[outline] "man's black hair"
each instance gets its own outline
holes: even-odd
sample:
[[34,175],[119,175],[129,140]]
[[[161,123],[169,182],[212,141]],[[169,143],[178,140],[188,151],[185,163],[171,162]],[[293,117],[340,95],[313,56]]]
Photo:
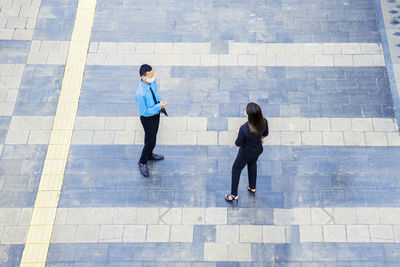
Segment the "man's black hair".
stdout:
[[140,76],[140,77],[145,76],[146,76],[146,73],[151,71],[152,69],[152,67],[151,66],[147,64],[143,64],[140,68],[139,72]]

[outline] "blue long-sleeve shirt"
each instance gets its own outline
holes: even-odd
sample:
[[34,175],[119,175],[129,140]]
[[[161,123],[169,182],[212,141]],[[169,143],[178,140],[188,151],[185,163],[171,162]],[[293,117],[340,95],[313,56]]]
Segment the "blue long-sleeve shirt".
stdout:
[[150,85],[158,102],[161,102],[161,98],[159,96],[157,92],[157,86],[155,81],[149,85],[145,83],[141,80],[137,88],[136,96],[136,100],[139,116],[149,117],[160,113],[161,107],[160,103],[156,104],[151,93],[150,89]]

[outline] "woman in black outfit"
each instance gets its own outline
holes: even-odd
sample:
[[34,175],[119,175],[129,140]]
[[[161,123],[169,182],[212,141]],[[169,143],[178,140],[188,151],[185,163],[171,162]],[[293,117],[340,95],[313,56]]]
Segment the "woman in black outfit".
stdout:
[[241,171],[247,164],[248,170],[248,179],[249,183],[248,190],[252,193],[256,193],[257,163],[258,158],[263,151],[263,145],[262,147],[263,140],[269,133],[267,120],[263,116],[261,109],[256,103],[250,102],[247,106],[245,111],[248,119],[248,121],[240,127],[237,138],[235,142],[236,146],[240,147],[239,151],[232,168],[232,175],[231,194],[225,196],[225,199],[230,202],[233,200],[238,200],[238,196],[237,192]]

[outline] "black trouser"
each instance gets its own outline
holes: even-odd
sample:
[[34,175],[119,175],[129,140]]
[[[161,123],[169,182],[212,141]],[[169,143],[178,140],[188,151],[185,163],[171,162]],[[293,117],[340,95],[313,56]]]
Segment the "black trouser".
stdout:
[[249,185],[251,189],[255,189],[256,187],[257,171],[257,162],[258,158],[261,153],[247,153],[249,152],[244,153],[240,151],[239,152],[232,167],[232,173],[231,194],[237,196],[238,195],[237,191],[240,178],[241,172],[246,165],[247,165],[248,169],[248,179]]
[[144,129],[145,135],[144,143],[144,147],[141,154],[140,163],[145,164],[147,163],[149,157],[151,156],[156,145],[156,137],[158,130],[159,127],[160,115],[159,114],[149,117],[139,116]]

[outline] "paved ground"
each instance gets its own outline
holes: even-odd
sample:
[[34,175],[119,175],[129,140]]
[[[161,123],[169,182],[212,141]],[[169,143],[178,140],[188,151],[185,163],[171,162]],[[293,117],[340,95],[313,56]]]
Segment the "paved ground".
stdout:
[[[160,0],[156,1],[96,0],[0,0],[0,266],[328,266],[400,266],[400,140],[398,123],[400,116],[400,0],[246,0]],[[223,198],[230,188],[230,170],[238,149],[233,144],[237,128],[245,121],[243,109],[250,100],[259,103],[269,121],[271,133],[258,164],[257,193],[253,196],[246,191],[247,170],[242,173],[238,203],[226,203]],[[138,78],[138,68],[144,62],[154,66],[160,94],[168,103],[169,118],[162,117],[156,152],[166,155],[165,161],[149,163],[151,176],[143,179],[136,166],[143,143],[143,134],[134,99]]]

